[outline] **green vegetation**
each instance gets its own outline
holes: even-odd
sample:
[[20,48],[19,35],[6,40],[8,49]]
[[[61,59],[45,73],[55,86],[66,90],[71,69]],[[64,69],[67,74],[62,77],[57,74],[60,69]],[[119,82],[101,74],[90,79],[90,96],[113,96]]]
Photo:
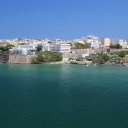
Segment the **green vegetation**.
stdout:
[[93,61],[93,63],[96,63],[103,64],[108,61],[109,61],[110,57],[109,55],[102,53],[100,55],[99,53]]
[[123,47],[119,44],[111,44],[110,47],[112,49],[121,49]]
[[42,52],[43,46],[42,45],[38,45],[36,48],[36,52],[39,53],[41,50]]
[[124,56],[128,55],[128,51],[121,51],[116,54],[120,57],[126,57]]
[[71,48],[73,45],[73,43],[67,43],[70,44]]
[[14,45],[8,44],[5,46],[0,46],[0,51],[3,52],[7,52],[14,47]]
[[51,42],[53,41],[48,41],[49,44],[53,43]]
[[41,52],[37,53],[37,55],[32,58],[32,64],[39,64],[51,62],[62,61],[62,55],[63,54],[54,52],[46,51],[39,51]]
[[91,60],[93,63],[102,64],[122,64],[122,58],[126,56],[127,54],[128,56],[128,51],[121,51],[119,52],[118,52],[111,54],[102,53],[93,55],[93,57],[91,54],[91,56],[87,58],[87,60]]
[[79,57],[75,60],[78,61],[83,61],[85,59],[83,57]]
[[85,49],[90,48],[88,47],[90,46],[79,43],[75,43],[74,46],[75,49]]

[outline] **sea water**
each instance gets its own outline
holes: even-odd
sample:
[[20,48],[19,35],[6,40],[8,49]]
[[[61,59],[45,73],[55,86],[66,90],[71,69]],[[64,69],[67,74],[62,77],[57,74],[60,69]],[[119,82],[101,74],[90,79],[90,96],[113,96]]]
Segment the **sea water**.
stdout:
[[0,65],[0,128],[128,128],[128,67],[118,66],[91,66],[87,67],[83,65]]

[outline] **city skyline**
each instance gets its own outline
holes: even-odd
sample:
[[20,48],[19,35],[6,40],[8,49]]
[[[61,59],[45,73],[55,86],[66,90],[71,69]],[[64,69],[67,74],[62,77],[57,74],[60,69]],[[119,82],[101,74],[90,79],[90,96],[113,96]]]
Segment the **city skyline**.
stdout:
[[60,0],[62,1],[56,0],[51,1],[49,0],[32,0],[34,1],[26,0],[28,1],[22,0],[16,0],[8,1],[10,0],[5,0],[1,2],[0,7],[1,22],[0,23],[0,39],[21,38],[47,38],[54,39],[58,38],[63,39],[74,39],[79,38],[85,35],[95,35],[101,38],[102,37],[119,38],[124,39],[128,39],[127,36],[128,30],[126,29],[128,25],[128,17],[125,13],[128,11],[127,4],[128,6],[128,1],[126,0],[96,0],[98,1],[90,0],[75,0],[77,1],[69,0]]

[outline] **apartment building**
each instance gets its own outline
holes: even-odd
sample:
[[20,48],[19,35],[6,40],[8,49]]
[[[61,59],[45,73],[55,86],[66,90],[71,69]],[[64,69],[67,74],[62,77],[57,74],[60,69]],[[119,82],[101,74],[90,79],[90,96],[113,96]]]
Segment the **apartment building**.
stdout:
[[70,53],[70,44],[51,44],[50,49],[50,51],[55,52],[66,53]]
[[103,43],[104,47],[109,47],[111,43],[111,42],[110,38],[103,38],[102,41],[102,45]]

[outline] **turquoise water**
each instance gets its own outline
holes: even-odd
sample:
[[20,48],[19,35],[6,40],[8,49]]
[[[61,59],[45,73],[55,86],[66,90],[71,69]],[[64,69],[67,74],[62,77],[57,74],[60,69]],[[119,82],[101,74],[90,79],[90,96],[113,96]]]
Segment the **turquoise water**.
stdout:
[[128,128],[128,67],[116,66],[106,66],[88,67],[81,65],[0,65],[0,128]]

